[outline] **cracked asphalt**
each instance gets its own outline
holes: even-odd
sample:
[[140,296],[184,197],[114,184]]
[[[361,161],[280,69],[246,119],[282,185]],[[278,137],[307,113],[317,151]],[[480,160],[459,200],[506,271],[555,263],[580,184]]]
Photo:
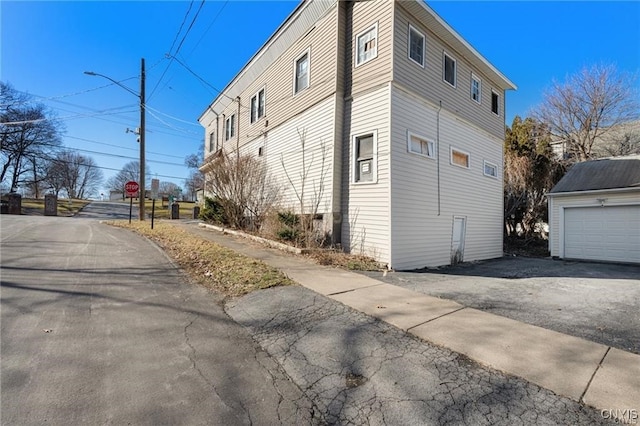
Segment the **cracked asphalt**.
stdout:
[[4,425],[68,424],[279,425],[371,424],[376,425],[574,425],[612,424],[597,411],[520,379],[484,367],[463,356],[431,344],[302,287],[272,288],[227,301],[203,288],[193,285],[154,244],[125,230],[100,224],[95,219],[116,208],[100,203],[76,218],[3,216],[1,222],[1,267],[0,378],[1,388],[0,423]]
[[283,369],[313,403],[314,417],[321,424],[386,425],[581,425],[610,424],[595,410],[520,379],[484,367],[457,353],[426,343],[396,328],[301,287],[287,287],[259,291],[228,303],[226,310],[233,319],[248,328],[258,343]]

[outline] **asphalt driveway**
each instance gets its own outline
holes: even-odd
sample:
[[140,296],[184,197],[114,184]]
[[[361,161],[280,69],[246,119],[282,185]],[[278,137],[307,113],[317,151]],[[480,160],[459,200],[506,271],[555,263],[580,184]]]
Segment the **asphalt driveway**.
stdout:
[[631,352],[640,353],[640,266],[581,262],[519,257],[504,257],[504,258],[433,269],[389,273],[385,276],[378,272],[365,274],[383,281],[434,296],[452,300],[464,305],[534,325],[583,338]]

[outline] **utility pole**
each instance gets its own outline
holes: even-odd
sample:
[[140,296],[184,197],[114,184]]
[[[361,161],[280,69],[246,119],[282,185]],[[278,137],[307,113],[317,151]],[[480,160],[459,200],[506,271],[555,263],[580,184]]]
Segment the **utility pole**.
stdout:
[[145,204],[146,196],[145,173],[145,137],[146,133],[145,124],[146,119],[145,90],[145,60],[143,57],[141,61],[140,96],[140,132],[139,136],[140,150],[140,179],[139,186],[140,188],[139,193],[139,221],[145,221]]

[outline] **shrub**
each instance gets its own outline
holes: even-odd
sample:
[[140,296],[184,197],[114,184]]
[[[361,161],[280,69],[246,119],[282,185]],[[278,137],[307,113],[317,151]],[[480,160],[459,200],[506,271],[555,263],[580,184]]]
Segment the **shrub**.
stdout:
[[215,198],[205,197],[205,206],[202,210],[200,214],[200,218],[205,221],[228,226],[230,222],[225,212],[224,205],[217,197]]

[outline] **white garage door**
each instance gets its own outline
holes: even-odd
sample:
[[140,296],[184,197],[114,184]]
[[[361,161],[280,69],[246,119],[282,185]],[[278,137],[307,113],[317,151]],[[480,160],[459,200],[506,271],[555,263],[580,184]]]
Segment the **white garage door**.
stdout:
[[566,208],[564,212],[564,258],[640,263],[640,206],[634,206],[587,207],[583,208]]

